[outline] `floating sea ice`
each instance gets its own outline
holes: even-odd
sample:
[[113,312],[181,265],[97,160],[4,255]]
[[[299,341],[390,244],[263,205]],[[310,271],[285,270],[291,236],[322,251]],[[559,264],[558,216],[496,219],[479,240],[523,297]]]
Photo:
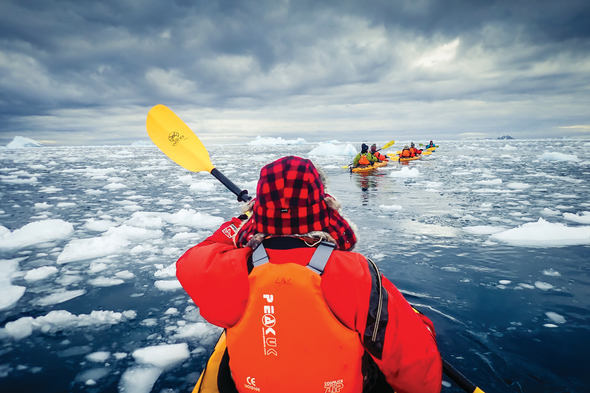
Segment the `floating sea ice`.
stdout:
[[401,210],[404,208],[400,205],[379,205],[380,209],[387,210]]
[[560,214],[561,214],[561,212],[557,210],[553,210],[548,208],[544,208],[540,213],[546,216],[556,216]]
[[59,304],[70,300],[85,294],[85,290],[75,290],[69,291],[65,290],[63,291],[57,292],[50,295],[44,297],[35,301],[35,303],[44,306]]
[[38,221],[27,224],[21,228],[8,233],[5,227],[0,233],[0,250],[18,250],[33,245],[40,244],[57,240],[61,240],[69,238],[74,232],[73,226],[68,222],[58,219],[48,219],[50,220]]
[[357,150],[351,144],[341,145],[336,145],[338,144],[320,142],[317,147],[311,150],[308,154],[310,156],[353,156],[357,154]]
[[500,179],[493,179],[491,180],[483,180],[474,182],[474,184],[487,185],[497,185],[502,183],[502,180]]
[[554,152],[546,152],[539,156],[539,160],[542,161],[578,161],[578,159],[577,155],[567,155],[562,153]]
[[461,228],[465,231],[472,234],[481,235],[489,235],[501,232],[506,230],[506,228],[505,227],[495,226],[469,226]]
[[498,282],[502,285],[507,285],[511,284],[512,281],[510,280],[501,280]]
[[39,268],[33,269],[27,272],[24,279],[30,282],[32,281],[36,281],[44,279],[58,272],[57,268],[53,266],[44,266]]
[[150,393],[153,386],[162,372],[162,369],[154,367],[135,367],[126,370],[123,374],[119,383],[119,393]]
[[253,140],[246,144],[251,146],[272,145],[302,145],[307,144],[306,140],[302,138],[299,138],[295,140],[285,140],[280,137],[276,138],[270,137],[262,137],[259,135]]
[[121,183],[109,183],[109,184],[103,187],[104,188],[110,190],[116,190],[124,188],[127,188],[127,186]]
[[547,269],[542,271],[542,274],[549,276],[557,277],[562,275],[557,271],[553,269]]
[[20,298],[24,295],[26,288],[22,286],[11,285],[11,279],[13,274],[19,271],[19,262],[21,258],[17,259],[7,260],[0,260],[0,310],[4,310],[10,308],[17,303]]
[[566,321],[564,317],[554,312],[546,312],[545,315],[555,323],[558,324],[564,324]]
[[590,226],[576,227],[568,227],[559,223],[550,223],[541,218],[536,222],[527,223],[515,228],[502,232],[490,235],[490,239],[497,240],[514,246],[537,247],[560,247],[574,245],[581,245],[590,244]]
[[52,311],[45,315],[36,318],[28,317],[24,317],[12,322],[8,322],[0,332],[4,332],[15,339],[21,339],[31,335],[34,330],[39,330],[45,333],[51,333],[63,330],[69,328],[74,328],[98,325],[112,325],[132,319],[136,318],[136,312],[131,310],[126,311],[122,313],[110,311],[93,311],[89,314],[81,314],[77,316],[65,310]]
[[165,291],[171,291],[183,288],[178,280],[158,280],[153,284],[159,289]]
[[168,369],[189,358],[190,354],[187,343],[179,343],[181,344],[176,344],[152,346],[139,349],[133,352],[133,356],[138,363],[152,365],[162,369]]
[[86,356],[87,359],[94,362],[105,362],[110,356],[110,352],[103,351],[99,351],[90,354]]
[[88,230],[93,231],[100,232],[104,232],[113,227],[118,225],[117,223],[109,220],[96,220],[92,218],[87,220],[83,227]]
[[520,190],[525,189],[530,187],[530,185],[525,183],[515,182],[511,182],[506,185],[509,188],[514,189],[518,189]]
[[202,182],[198,182],[191,184],[190,189],[191,191],[204,192],[210,192],[215,190],[216,186],[217,185],[213,182],[205,181],[200,181]]
[[412,168],[412,169],[405,167],[398,171],[392,171],[390,175],[388,175],[392,177],[405,178],[418,177],[421,173],[417,170],[419,169]]
[[131,243],[127,240],[117,236],[106,236],[84,239],[74,239],[67,244],[57,259],[57,264],[63,264],[81,260],[90,259],[116,254],[122,253],[127,251],[127,246]]
[[121,279],[117,278],[110,278],[102,276],[101,276],[94,279],[88,281],[88,283],[94,286],[101,287],[107,287],[119,285],[124,283],[125,281]]
[[590,224],[590,212],[586,211],[584,211],[576,214],[568,213],[563,213],[563,216],[566,220],[571,221],[582,224]]
[[538,281],[534,284],[536,288],[547,291],[554,288],[554,286],[548,283]]

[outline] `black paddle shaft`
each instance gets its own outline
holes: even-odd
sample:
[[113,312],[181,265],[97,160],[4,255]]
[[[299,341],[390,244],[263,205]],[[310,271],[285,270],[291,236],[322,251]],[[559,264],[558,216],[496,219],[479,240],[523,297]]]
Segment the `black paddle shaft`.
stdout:
[[218,170],[215,168],[213,168],[210,173],[215,177],[231,191],[237,196],[238,201],[243,202],[247,202],[253,198],[248,195],[248,190],[242,190]]

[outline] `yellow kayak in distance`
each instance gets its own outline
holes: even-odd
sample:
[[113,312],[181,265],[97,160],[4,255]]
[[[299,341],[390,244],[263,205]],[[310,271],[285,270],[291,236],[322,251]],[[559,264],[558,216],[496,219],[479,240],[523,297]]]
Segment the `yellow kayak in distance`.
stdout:
[[351,171],[356,173],[363,172],[369,172],[381,167],[385,167],[387,165],[388,161],[381,161],[383,162],[378,162],[371,165],[366,166],[362,167],[355,167],[351,168]]
[[394,160],[396,160],[400,162],[405,162],[410,161],[417,160],[421,159],[422,156],[420,155],[414,156],[416,157],[405,158],[401,158],[397,155],[392,154],[388,154],[388,158],[389,157]]

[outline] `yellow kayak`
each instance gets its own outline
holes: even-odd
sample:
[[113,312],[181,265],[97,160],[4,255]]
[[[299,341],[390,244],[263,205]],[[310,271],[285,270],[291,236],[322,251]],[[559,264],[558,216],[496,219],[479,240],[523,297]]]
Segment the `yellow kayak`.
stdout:
[[376,169],[377,168],[386,166],[388,161],[381,161],[383,162],[378,162],[368,166],[360,167],[355,167],[351,168],[351,171],[356,173],[361,172],[369,172]]
[[388,154],[388,158],[389,157],[400,162],[403,162],[417,160],[421,159],[421,155],[418,155],[414,157],[406,158],[401,158],[397,155],[392,154]]

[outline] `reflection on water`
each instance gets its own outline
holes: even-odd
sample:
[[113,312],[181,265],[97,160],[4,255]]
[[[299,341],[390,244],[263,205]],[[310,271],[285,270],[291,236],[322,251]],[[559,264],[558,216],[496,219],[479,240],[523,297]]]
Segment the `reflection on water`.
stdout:
[[360,193],[361,205],[366,206],[372,195],[376,195],[376,192],[384,181],[385,177],[385,174],[377,172],[367,172],[365,173],[350,173],[351,179],[353,179],[354,184],[358,186],[362,192]]

